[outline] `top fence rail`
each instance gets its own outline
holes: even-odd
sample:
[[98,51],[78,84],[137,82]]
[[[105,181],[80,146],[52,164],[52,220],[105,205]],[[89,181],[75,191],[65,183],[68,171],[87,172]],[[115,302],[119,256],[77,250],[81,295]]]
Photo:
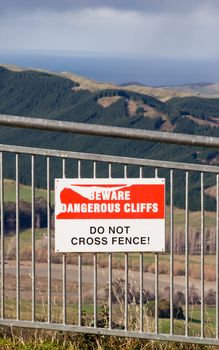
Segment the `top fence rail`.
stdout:
[[4,115],[0,114],[0,125],[2,126],[15,127],[48,131],[63,132],[73,133],[106,137],[121,138],[136,140],[140,140],[164,143],[194,146],[198,146],[212,148],[219,148],[219,138],[207,136],[193,135],[187,135],[179,133],[172,133],[148,130],[135,129],[110,126],[71,122],[27,117],[23,117],[8,115]]

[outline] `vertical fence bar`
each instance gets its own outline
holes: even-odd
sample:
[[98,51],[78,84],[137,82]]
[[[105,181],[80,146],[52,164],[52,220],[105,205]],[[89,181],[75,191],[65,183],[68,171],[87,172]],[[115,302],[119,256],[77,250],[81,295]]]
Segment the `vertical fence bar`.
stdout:
[[140,328],[139,326],[140,332],[142,332],[144,331],[144,319],[143,302],[143,257],[144,257],[142,252],[141,251],[139,258],[140,258],[139,262],[139,266],[140,282]]
[[1,215],[1,319],[4,319],[5,309],[5,283],[5,276],[4,257],[4,187],[3,168],[3,154],[1,151],[0,156],[0,183],[1,191],[0,195]]
[[126,332],[128,329],[128,253],[125,253],[125,324],[124,324]]
[[[81,326],[82,324],[82,255],[80,252],[78,255],[78,325]],[[81,178],[81,162],[82,161],[78,160],[78,178]]]
[[18,321],[20,317],[20,248],[19,229],[19,156],[20,155],[16,154],[16,317]]
[[188,196],[189,192],[189,173],[190,172],[186,171],[185,184],[185,336],[189,336],[189,301],[188,303],[189,295],[189,206],[188,208],[189,203],[188,200],[189,200]]
[[[62,288],[63,290],[63,324],[66,324],[66,295],[67,297],[66,290],[67,281],[66,268],[66,255],[67,254],[63,253],[62,260],[62,266],[63,284]],[[66,162],[64,158],[62,160],[62,173],[64,179],[66,176]]]
[[82,324],[82,255],[83,254],[79,253],[78,258],[78,325],[81,326]]
[[201,173],[201,337],[204,338],[204,267],[205,249],[205,231],[204,212],[204,175],[205,174]]
[[[97,325],[97,255],[98,254],[94,253],[93,258],[93,267],[94,269],[93,273],[94,273],[93,277],[94,295],[94,326],[96,329]],[[96,176],[96,162],[93,162],[93,177],[95,180]]]
[[[109,315],[109,329],[112,329],[112,253],[109,253],[108,258],[108,274],[109,278],[108,285],[109,299],[108,297]],[[108,174],[109,178],[112,178],[112,167],[111,162],[108,166]]]
[[109,329],[112,329],[112,253],[109,253],[108,256],[108,271],[109,279],[108,284],[109,296],[108,300],[109,306]]
[[[139,327],[141,332],[143,332],[144,328],[144,322],[143,317],[144,319],[143,304],[143,259],[144,257],[142,252],[140,252],[139,261],[139,271],[140,287],[140,291],[139,289],[140,295],[140,327]],[[140,167],[139,172],[139,177],[142,178],[143,176],[143,169],[144,168]]]
[[216,339],[219,339],[219,174],[217,174],[216,177]]
[[[159,332],[159,254],[157,253],[155,253],[155,334],[158,334]],[[156,167],[155,172],[155,177],[158,177],[158,170]]]
[[96,329],[97,325],[97,255],[95,252],[93,258],[94,273],[93,277],[94,281],[93,280],[94,286],[94,326]]
[[155,253],[155,334],[158,334],[159,332],[159,280],[158,276],[159,266],[159,257],[158,253]]
[[51,230],[50,217],[51,211],[50,213],[51,207],[50,178],[50,159],[51,158],[47,157],[47,237],[48,242],[47,251],[47,255],[48,273],[47,271],[48,277],[48,293],[47,298],[48,296],[47,304],[48,302],[47,315],[48,323],[52,322],[51,321]]
[[35,284],[35,157],[33,154],[31,157],[31,189],[32,205],[31,209],[32,223],[32,320],[34,323],[35,319],[36,301]]
[[173,199],[173,171],[171,168],[170,173],[170,334],[173,335],[174,331],[174,317],[173,313],[174,295],[174,244],[174,218]]
[[[124,311],[125,323],[124,321],[125,330],[128,330],[128,253],[125,253],[125,313]],[[127,178],[127,165],[124,165],[124,178]]]

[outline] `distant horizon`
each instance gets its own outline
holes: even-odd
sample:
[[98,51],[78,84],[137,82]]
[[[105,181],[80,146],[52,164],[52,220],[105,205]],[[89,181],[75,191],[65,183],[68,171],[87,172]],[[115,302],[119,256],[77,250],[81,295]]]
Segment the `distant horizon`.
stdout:
[[219,82],[219,61],[217,58],[207,59],[169,59],[134,57],[127,57],[95,54],[91,52],[85,53],[69,51],[58,52],[54,50],[0,50],[0,64],[16,65],[25,68],[43,69],[58,72],[68,71],[85,77],[89,79],[121,85],[133,82],[154,87],[171,86],[202,84],[211,84]]

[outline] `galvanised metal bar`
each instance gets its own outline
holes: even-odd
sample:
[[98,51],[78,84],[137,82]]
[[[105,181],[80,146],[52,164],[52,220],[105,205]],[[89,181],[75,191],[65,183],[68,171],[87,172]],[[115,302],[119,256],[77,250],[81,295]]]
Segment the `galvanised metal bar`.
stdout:
[[[63,293],[63,324],[66,324],[66,299],[67,295],[66,291],[67,283],[67,278],[66,273],[67,275],[66,266],[66,255],[67,254],[63,253],[62,258],[62,277],[63,287],[62,285]],[[63,158],[62,161],[62,173],[64,179],[66,176],[66,165],[65,158]]]
[[110,162],[108,165],[108,177],[111,178],[112,178],[112,165]]
[[[157,253],[155,253],[155,334],[158,334],[159,332],[159,254]],[[155,172],[155,177],[158,177],[158,170],[156,167]]]
[[66,294],[67,296],[66,291],[66,254],[63,254],[62,274],[63,274],[63,296],[62,301],[63,307],[62,305],[63,311],[63,324],[66,324]]
[[51,200],[50,177],[50,157],[47,157],[46,162],[46,168],[47,168],[46,172],[47,180],[47,239],[48,243],[47,248],[47,279],[48,277],[47,286],[48,289],[47,294],[47,318],[48,322],[51,322],[52,317],[51,316],[51,285],[52,287],[51,278],[51,262],[52,264],[51,257],[51,227],[50,218],[51,212],[50,214]]
[[36,301],[36,292],[35,274],[36,276],[35,269],[35,157],[33,154],[31,157],[31,211],[32,231],[32,279],[32,320],[34,323],[35,319]]
[[1,319],[4,319],[5,313],[5,273],[4,256],[5,250],[4,245],[5,247],[4,240],[4,184],[3,165],[3,154],[1,151],[0,156],[0,196],[1,216]]
[[93,280],[94,286],[94,326],[96,329],[97,325],[97,255],[95,252],[93,255],[93,260],[94,276],[93,275],[94,282]]
[[108,283],[109,295],[108,299],[109,313],[109,329],[112,329],[112,253],[109,253],[108,256],[108,272],[109,278],[108,276],[109,281]]
[[[97,325],[97,255],[95,252],[93,255],[93,267],[94,269],[93,273],[93,278],[94,296],[94,326],[96,329]],[[93,177],[95,180],[96,176],[96,162],[93,162]]]
[[15,189],[16,195],[16,317],[18,321],[20,318],[20,240],[19,233],[20,235],[19,228],[19,156],[20,155],[16,154],[16,191]]
[[185,178],[185,336],[189,336],[189,254],[188,256],[189,250],[189,173],[190,172],[186,171]]
[[205,319],[204,318],[204,268],[205,248],[205,231],[204,204],[204,175],[205,174],[201,173],[201,337],[204,338],[205,327],[204,324]]
[[158,275],[159,269],[159,257],[158,253],[155,253],[155,334],[158,334],[159,332],[159,279]]
[[173,170],[170,170],[170,334],[172,335],[174,332],[174,316],[173,312],[174,302],[174,219],[173,200]]
[[[141,332],[143,332],[144,328],[144,318],[143,301],[143,287],[144,289],[143,282],[143,264],[144,256],[142,252],[140,252],[139,259],[140,257],[139,264],[139,275],[140,285],[139,289],[140,297],[140,310],[139,308],[140,314],[140,327],[139,327]],[[140,167],[139,172],[139,178],[142,178],[143,176],[143,169],[144,168]]]
[[[78,326],[82,326],[82,255],[80,252],[78,255]],[[81,162],[82,161],[78,160],[78,178],[81,178]]]
[[8,319],[6,320],[1,320],[1,324],[6,326],[13,327],[31,328],[36,330],[39,329],[68,332],[93,334],[114,336],[130,338],[136,338],[149,340],[168,341],[187,343],[193,344],[214,345],[218,345],[218,340],[211,338],[203,338],[191,336],[192,337],[187,337],[180,335],[159,334],[157,335],[153,333],[142,332],[134,331],[129,331],[114,329],[112,330],[108,328],[99,328],[95,329],[94,327],[82,326],[81,327],[74,325],[67,325],[51,323],[39,322],[23,321],[19,321],[12,319]]
[[200,165],[199,164],[183,163],[178,162],[164,161],[149,159],[144,159],[127,157],[113,156],[108,155],[87,153],[66,151],[58,150],[53,150],[40,148],[6,145],[0,144],[0,151],[4,152],[15,153],[20,153],[25,154],[46,156],[50,157],[65,158],[80,160],[89,160],[98,162],[111,163],[125,164],[130,165],[147,166],[168,169],[174,169],[203,172],[208,172],[217,174],[219,171],[219,166],[212,166],[204,164]]
[[[125,330],[128,330],[128,311],[128,293],[129,295],[128,286],[128,272],[129,268],[128,263],[128,253],[125,253],[125,301],[124,308],[125,306],[124,319],[124,324]],[[127,178],[127,165],[124,165],[124,178]]]
[[81,326],[82,324],[82,255],[80,252],[78,255],[78,325]]
[[216,339],[219,339],[219,174],[217,174],[216,177],[216,265],[215,263],[216,269]]
[[47,119],[23,117],[0,114],[0,125],[5,126],[40,130],[60,132],[71,133],[77,133],[85,135],[93,135],[106,137],[125,138],[135,140],[140,140],[175,144],[206,147],[219,148],[219,139],[215,137],[194,135],[188,135],[177,133],[172,133],[148,130],[116,127],[101,125],[60,121],[51,120]]
[[127,331],[129,327],[128,322],[128,293],[129,295],[128,290],[128,253],[125,253],[125,301],[124,308],[125,306],[124,315],[124,327],[126,331]]
[[[112,329],[112,253],[109,253],[108,256],[108,291],[109,295],[108,297],[109,315],[109,329]],[[108,175],[109,179],[112,178],[112,166],[110,162],[108,165]]]
[[139,290],[140,296],[140,326],[139,328],[142,333],[144,330],[144,319],[143,302],[143,262],[144,256],[142,252],[140,252],[139,257],[140,259],[139,264],[139,268],[140,286]]

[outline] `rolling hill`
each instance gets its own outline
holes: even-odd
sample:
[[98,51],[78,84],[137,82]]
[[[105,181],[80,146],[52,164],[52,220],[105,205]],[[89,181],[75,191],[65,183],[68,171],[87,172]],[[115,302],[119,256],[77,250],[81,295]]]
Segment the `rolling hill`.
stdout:
[[[124,87],[87,81],[74,75],[65,73],[59,74],[34,70],[24,70],[13,67],[9,69],[0,65],[0,114],[12,114],[22,116],[36,117],[61,120],[144,129],[180,132],[194,134],[219,136],[219,98],[212,98],[192,96],[179,97],[178,95],[165,101],[149,94],[136,91],[128,86]],[[117,140],[87,136],[69,135],[1,127],[0,136],[1,143],[60,149],[98,153],[105,153],[114,155],[172,160],[177,161],[218,164],[218,154],[216,150],[206,150],[189,147],[181,147],[173,145],[166,145],[161,147],[156,143],[148,143],[139,141]],[[175,203],[181,208],[184,204],[184,192],[181,185],[183,180],[182,175],[176,177],[175,184]],[[198,209],[199,201],[195,200],[198,191],[197,174],[193,174],[190,191],[194,199],[192,210]],[[36,172],[38,185],[43,187],[45,182],[41,174],[46,164],[39,158]],[[5,177],[14,178],[14,164],[10,156],[5,171]],[[30,173],[25,171],[25,167],[21,167],[21,181],[28,184],[30,180]],[[214,186],[214,179],[210,175],[206,179],[206,186]],[[206,205],[210,208],[215,205],[212,199],[206,195]],[[85,176],[89,176],[91,170],[88,164],[84,167]],[[129,176],[137,176],[137,169],[130,169]],[[118,166],[114,172],[114,176],[121,176],[121,170]],[[104,170],[100,169],[99,176],[104,176]]]

